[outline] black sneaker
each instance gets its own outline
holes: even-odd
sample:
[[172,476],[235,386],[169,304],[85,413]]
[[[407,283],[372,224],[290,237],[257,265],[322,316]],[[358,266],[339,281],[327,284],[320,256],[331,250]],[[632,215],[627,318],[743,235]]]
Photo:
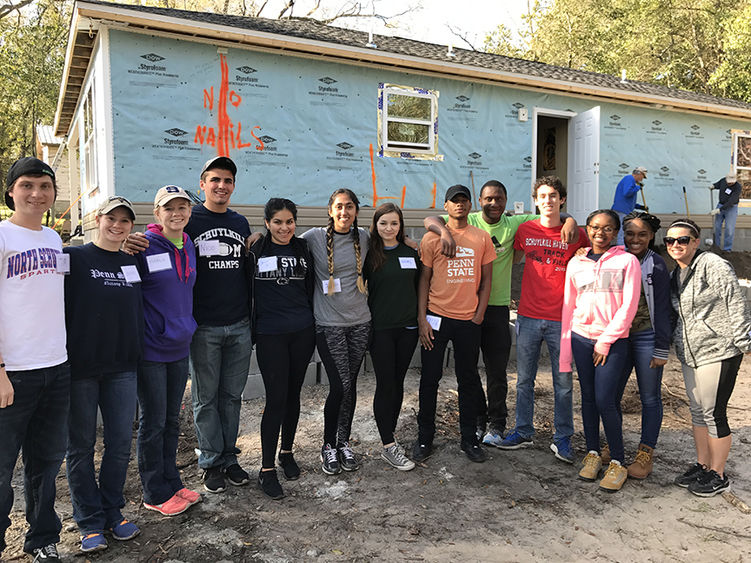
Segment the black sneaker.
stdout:
[[341,468],[338,461],[337,450],[327,443],[322,447],[321,454],[322,468],[323,472],[329,475],[335,475],[341,473]]
[[211,493],[220,493],[226,491],[226,483],[224,473],[220,467],[213,467],[205,470],[203,474],[204,489]]
[[419,441],[414,444],[412,451],[412,460],[416,462],[422,462],[429,458],[433,453],[433,444],[420,444]]
[[61,560],[58,553],[56,548],[56,544],[50,544],[41,548],[37,548],[32,551],[34,558],[32,563],[42,563],[40,562],[55,563],[60,562]]
[[300,474],[300,469],[293,456],[293,452],[287,452],[285,453],[280,453],[278,457],[279,463],[283,470],[286,480],[295,480],[299,478]]
[[707,467],[697,462],[693,465],[684,473],[678,476],[674,480],[674,484],[683,488],[688,488],[693,483],[700,479],[703,475],[707,473]]
[[711,497],[730,489],[730,485],[729,480],[726,475],[721,476],[713,470],[708,470],[700,478],[690,484],[688,488],[691,493],[701,497]]
[[242,486],[247,484],[250,482],[250,478],[249,474],[240,467],[239,464],[235,463],[225,468],[224,472],[230,484],[234,486]]
[[465,453],[467,457],[470,461],[478,463],[485,462],[487,459],[487,455],[480,445],[476,443],[470,443],[462,440],[461,445],[461,450]]
[[277,478],[276,470],[266,471],[261,470],[259,473],[258,484],[262,491],[272,499],[277,500],[284,497],[284,492]]
[[337,450],[340,467],[345,471],[351,472],[359,469],[359,465],[356,459],[355,455],[348,442],[344,442],[343,444],[337,446]]

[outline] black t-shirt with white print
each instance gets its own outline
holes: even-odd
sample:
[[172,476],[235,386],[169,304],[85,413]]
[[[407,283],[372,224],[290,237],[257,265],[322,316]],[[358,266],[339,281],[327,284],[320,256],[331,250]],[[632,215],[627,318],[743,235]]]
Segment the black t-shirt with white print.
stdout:
[[314,322],[312,309],[306,288],[306,274],[311,265],[306,263],[305,257],[297,257],[293,245],[280,245],[268,241],[261,256],[256,261],[254,287],[256,310],[256,331],[260,334],[279,334],[295,332],[311,326]]

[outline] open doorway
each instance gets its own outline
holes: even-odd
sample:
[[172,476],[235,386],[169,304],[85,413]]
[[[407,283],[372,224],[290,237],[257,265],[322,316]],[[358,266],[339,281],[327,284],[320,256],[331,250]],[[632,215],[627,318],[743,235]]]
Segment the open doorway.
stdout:
[[[532,180],[532,184],[538,177],[551,175],[558,176],[563,181],[564,185],[568,185],[569,135],[569,119],[577,114],[572,112],[534,108],[533,115]],[[533,203],[531,209],[535,211]]]
[[538,116],[537,149],[536,177],[551,175],[561,178],[565,183],[567,178],[568,140],[568,119],[564,118],[543,115]]
[[567,189],[567,198],[563,209],[576,218],[582,225],[589,211],[596,208],[598,200],[599,149],[599,106],[578,114],[576,112],[533,108],[532,184],[538,176],[553,175],[560,177]]

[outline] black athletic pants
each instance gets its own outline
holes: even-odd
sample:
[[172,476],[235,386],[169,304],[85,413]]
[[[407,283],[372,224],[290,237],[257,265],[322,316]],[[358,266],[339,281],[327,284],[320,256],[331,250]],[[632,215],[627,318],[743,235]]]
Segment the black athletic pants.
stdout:
[[376,378],[376,387],[373,403],[374,416],[383,445],[395,442],[394,434],[397,424],[402,404],[403,397],[404,379],[418,339],[418,332],[416,328],[410,329],[401,327],[374,331],[370,351]]
[[439,383],[441,378],[445,352],[448,342],[452,341],[458,391],[459,413],[459,421],[462,440],[469,443],[476,443],[476,424],[481,407],[480,403],[483,399],[482,385],[477,368],[481,327],[470,320],[459,320],[441,316],[440,330],[433,330],[434,338],[432,350],[421,349],[422,370],[419,391],[418,438],[420,444],[432,444],[436,429],[435,420]]
[[261,422],[262,468],[275,468],[276,449],[281,427],[281,449],[291,451],[299,418],[301,389],[315,345],[315,330],[312,326],[292,333],[268,335],[258,334],[256,340],[256,351],[258,363],[264,383],[266,394],[266,403]]
[[370,322],[352,326],[316,326],[316,343],[319,355],[324,366],[329,380],[329,392],[324,409],[324,443],[335,447],[349,441],[356,402],[356,382],[369,341],[371,326]]
[[487,391],[487,408],[484,400],[481,406],[482,412],[478,421],[478,426],[482,428],[490,427],[501,432],[505,431],[508,413],[506,402],[508,390],[507,375],[507,368],[511,344],[511,335],[509,323],[509,306],[488,306],[481,327],[481,350],[486,373]]

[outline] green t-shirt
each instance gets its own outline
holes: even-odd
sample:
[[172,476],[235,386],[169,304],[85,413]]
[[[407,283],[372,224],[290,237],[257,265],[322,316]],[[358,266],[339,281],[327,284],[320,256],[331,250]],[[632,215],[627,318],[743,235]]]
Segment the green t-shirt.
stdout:
[[[539,218],[539,215],[526,214],[506,216],[504,213],[496,224],[489,224],[483,218],[482,211],[469,213],[468,223],[489,233],[496,251],[496,258],[493,263],[493,273],[489,305],[496,306],[509,306],[511,289],[511,270],[513,263],[514,248],[513,248],[514,238],[519,225],[525,222]],[[448,215],[443,215],[444,222],[448,220]]]

